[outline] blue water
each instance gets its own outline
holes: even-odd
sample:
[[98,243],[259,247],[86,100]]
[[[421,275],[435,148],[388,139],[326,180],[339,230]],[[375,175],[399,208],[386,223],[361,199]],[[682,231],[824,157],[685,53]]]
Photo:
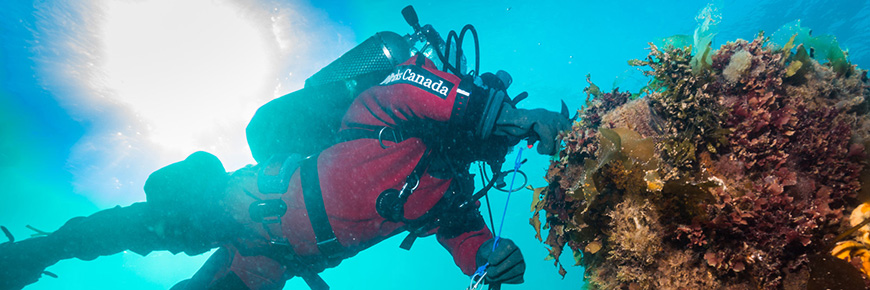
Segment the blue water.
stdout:
[[[647,43],[673,34],[691,34],[697,23],[694,18],[707,1],[570,1],[334,1],[202,1],[202,7],[177,5],[169,1],[46,1],[4,1],[0,6],[0,218],[0,222],[20,239],[32,233],[24,225],[52,231],[70,217],[90,214],[100,209],[145,200],[141,187],[149,173],[198,149],[216,153],[231,170],[253,162],[244,145],[244,123],[256,107],[272,98],[299,88],[306,77],[377,31],[388,30],[404,34],[410,31],[399,12],[405,5],[414,4],[423,23],[431,23],[443,33],[471,22],[480,34],[482,71],[506,70],[513,75],[512,94],[527,90],[532,95],[522,106],[558,110],[560,98],[574,110],[582,104],[587,73],[605,90],[614,85],[635,90],[643,83],[625,61],[645,57]],[[771,33],[784,24],[800,18],[802,26],[812,28],[815,35],[833,34],[849,52],[851,63],[870,68],[870,1],[736,1],[719,2],[721,22],[714,46],[737,38],[752,39],[760,29]],[[322,274],[334,289],[464,289],[469,282],[433,237],[420,240],[409,253],[398,248],[400,239],[390,239]],[[153,253],[144,257],[129,252],[89,261],[69,260],[48,268],[61,278],[45,278],[25,289],[166,289],[180,280],[190,277],[207,257]],[[504,289],[578,289],[582,284],[583,268],[569,267],[573,260],[569,255],[562,257],[569,274],[562,279],[528,223],[530,195],[513,195],[505,220],[504,235],[520,244],[528,265],[524,283]],[[523,166],[534,186],[542,186],[547,157],[528,155],[530,162]],[[219,23],[232,17],[254,32],[233,34]],[[496,216],[500,216],[505,196],[495,193],[492,198]],[[157,53],[156,59],[137,63],[136,53]],[[299,278],[288,282],[286,289],[307,289]],[[220,16],[214,23],[202,23],[207,12]],[[245,46],[240,37],[255,39],[259,46]],[[231,112],[216,119],[208,112]],[[182,119],[181,115],[203,115],[195,119]],[[200,47],[205,41],[216,41],[217,45]],[[134,55],[125,62],[112,57]],[[242,87],[226,87],[237,79]],[[175,32],[193,27],[189,34]],[[121,21],[127,26],[111,27]],[[120,19],[111,13],[124,13]]]

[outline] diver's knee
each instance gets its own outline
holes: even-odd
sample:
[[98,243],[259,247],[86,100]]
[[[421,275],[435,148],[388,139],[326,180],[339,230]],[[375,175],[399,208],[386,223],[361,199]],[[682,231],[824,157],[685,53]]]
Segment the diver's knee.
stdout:
[[178,249],[188,254],[199,254],[212,248],[229,234],[220,201],[225,193],[229,177],[220,161],[214,155],[201,151],[192,154],[182,161],[171,164],[152,173],[146,181],[144,188],[148,206],[156,220],[153,231],[161,237],[178,244]]
[[206,152],[200,151],[192,154],[182,161],[168,165],[152,173],[145,182],[144,189],[147,201],[152,204],[164,208],[176,208],[183,210],[195,206],[213,198],[213,195],[222,193],[229,178],[220,160],[215,156]]
[[186,290],[189,283],[191,279],[185,279],[187,280],[183,280],[177,283],[172,287],[168,290]]

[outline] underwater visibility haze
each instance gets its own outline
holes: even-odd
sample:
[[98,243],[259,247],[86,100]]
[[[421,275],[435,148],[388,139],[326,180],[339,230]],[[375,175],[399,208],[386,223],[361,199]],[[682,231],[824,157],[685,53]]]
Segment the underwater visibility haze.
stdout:
[[[389,30],[403,35],[412,32],[399,11],[413,4],[423,24],[432,24],[442,35],[472,23],[480,36],[480,70],[506,70],[514,79],[509,93],[530,92],[519,107],[559,111],[561,99],[579,116],[555,158],[525,153],[529,190],[514,192],[507,207],[505,193],[489,192],[496,223],[504,215],[503,235],[521,247],[527,266],[523,285],[503,285],[504,289],[702,289],[794,289],[830,286],[855,277],[870,282],[870,230],[861,227],[869,208],[866,194],[870,91],[865,69],[870,67],[870,1],[602,1],[450,1],[109,0],[47,1],[6,1],[0,5],[0,221],[18,240],[60,227],[69,218],[146,200],[142,189],[149,174],[198,150],[215,154],[230,172],[253,162],[244,130],[257,108],[271,100],[301,88],[308,77],[375,33]],[[394,237],[358,254],[321,275],[333,289],[465,289],[470,282],[435,238],[421,238],[409,252],[398,248],[402,238]],[[65,260],[47,269],[59,277],[45,277],[24,289],[165,289],[193,275],[209,256],[153,252],[146,256],[126,252],[89,261]],[[847,260],[855,267],[827,276],[812,270],[839,264],[830,257]],[[308,289],[302,279],[293,278],[284,289]]]

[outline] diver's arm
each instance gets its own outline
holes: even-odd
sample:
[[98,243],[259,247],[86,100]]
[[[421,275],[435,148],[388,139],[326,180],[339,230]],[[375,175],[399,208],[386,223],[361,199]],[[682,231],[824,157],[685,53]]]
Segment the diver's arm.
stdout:
[[474,127],[479,120],[484,101],[480,99],[480,95],[473,93],[475,87],[471,78],[461,79],[454,75],[438,70],[431,61],[421,56],[416,56],[396,67],[393,73],[379,85],[364,91],[351,106],[343,120],[343,126],[353,128],[366,128],[384,125],[409,130],[429,130],[434,127],[445,128],[455,131],[467,131]]
[[492,239],[493,236],[476,207],[472,207],[471,209],[463,213],[456,213],[450,214],[442,218],[441,223],[436,233],[437,239],[442,246],[448,250],[453,257],[456,264],[466,275],[471,275],[477,269],[476,260],[476,254],[481,246],[488,240]]
[[438,229],[437,234],[438,241],[449,251],[454,258],[455,263],[460,267],[464,274],[471,275],[480,267],[486,265],[486,283],[497,283],[518,284],[523,283],[523,277],[525,270],[525,263],[519,248],[514,242],[507,238],[494,239],[476,207],[471,207],[470,211],[451,214],[442,219],[443,223]]
[[523,275],[525,271],[525,264],[521,252],[515,243],[509,239],[503,238],[495,239],[486,225],[477,207],[480,202],[476,202],[477,206],[467,207],[462,210],[447,213],[441,219],[436,233],[438,241],[449,251],[464,274],[471,275],[480,267],[486,265],[487,278],[485,276],[487,283],[501,283],[516,284],[523,283]]
[[[533,142],[540,140],[537,151],[542,154],[553,155],[557,149],[556,138],[559,132],[570,128],[571,123],[567,115],[542,109],[518,109],[508,95],[506,91],[512,81],[508,73],[500,71],[496,74],[485,73],[476,78],[469,76],[460,78],[437,70],[429,60],[417,61],[422,56],[415,56],[404,65],[398,67],[394,73],[379,86],[369,92],[377,96],[363,103],[366,107],[379,106],[379,110],[358,110],[385,123],[403,128],[424,128],[424,134],[439,126],[425,126],[429,123],[447,124],[445,132],[468,132],[476,140],[503,139],[505,144],[514,144],[522,139],[528,139]],[[439,85],[425,86],[431,80]],[[432,132],[442,138],[443,134]],[[422,84],[413,80],[423,80]]]

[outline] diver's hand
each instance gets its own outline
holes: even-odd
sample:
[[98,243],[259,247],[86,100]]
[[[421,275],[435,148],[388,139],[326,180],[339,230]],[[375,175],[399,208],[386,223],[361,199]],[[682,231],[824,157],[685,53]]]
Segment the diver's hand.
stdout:
[[476,261],[478,267],[479,267],[489,262],[486,272],[485,280],[487,284],[499,283],[514,284],[520,284],[524,282],[523,276],[525,269],[525,263],[520,250],[515,243],[508,239],[500,238],[497,245],[493,251],[493,244],[496,239],[491,239],[483,243],[477,252]]
[[497,119],[493,135],[502,136],[510,136],[518,138],[528,138],[532,143],[536,140],[540,140],[537,150],[540,154],[552,155],[556,153],[558,146],[556,139],[560,131],[566,130],[570,129],[571,123],[569,119],[561,114],[543,109],[535,109],[531,110],[523,109],[516,109],[510,106],[503,106]]

